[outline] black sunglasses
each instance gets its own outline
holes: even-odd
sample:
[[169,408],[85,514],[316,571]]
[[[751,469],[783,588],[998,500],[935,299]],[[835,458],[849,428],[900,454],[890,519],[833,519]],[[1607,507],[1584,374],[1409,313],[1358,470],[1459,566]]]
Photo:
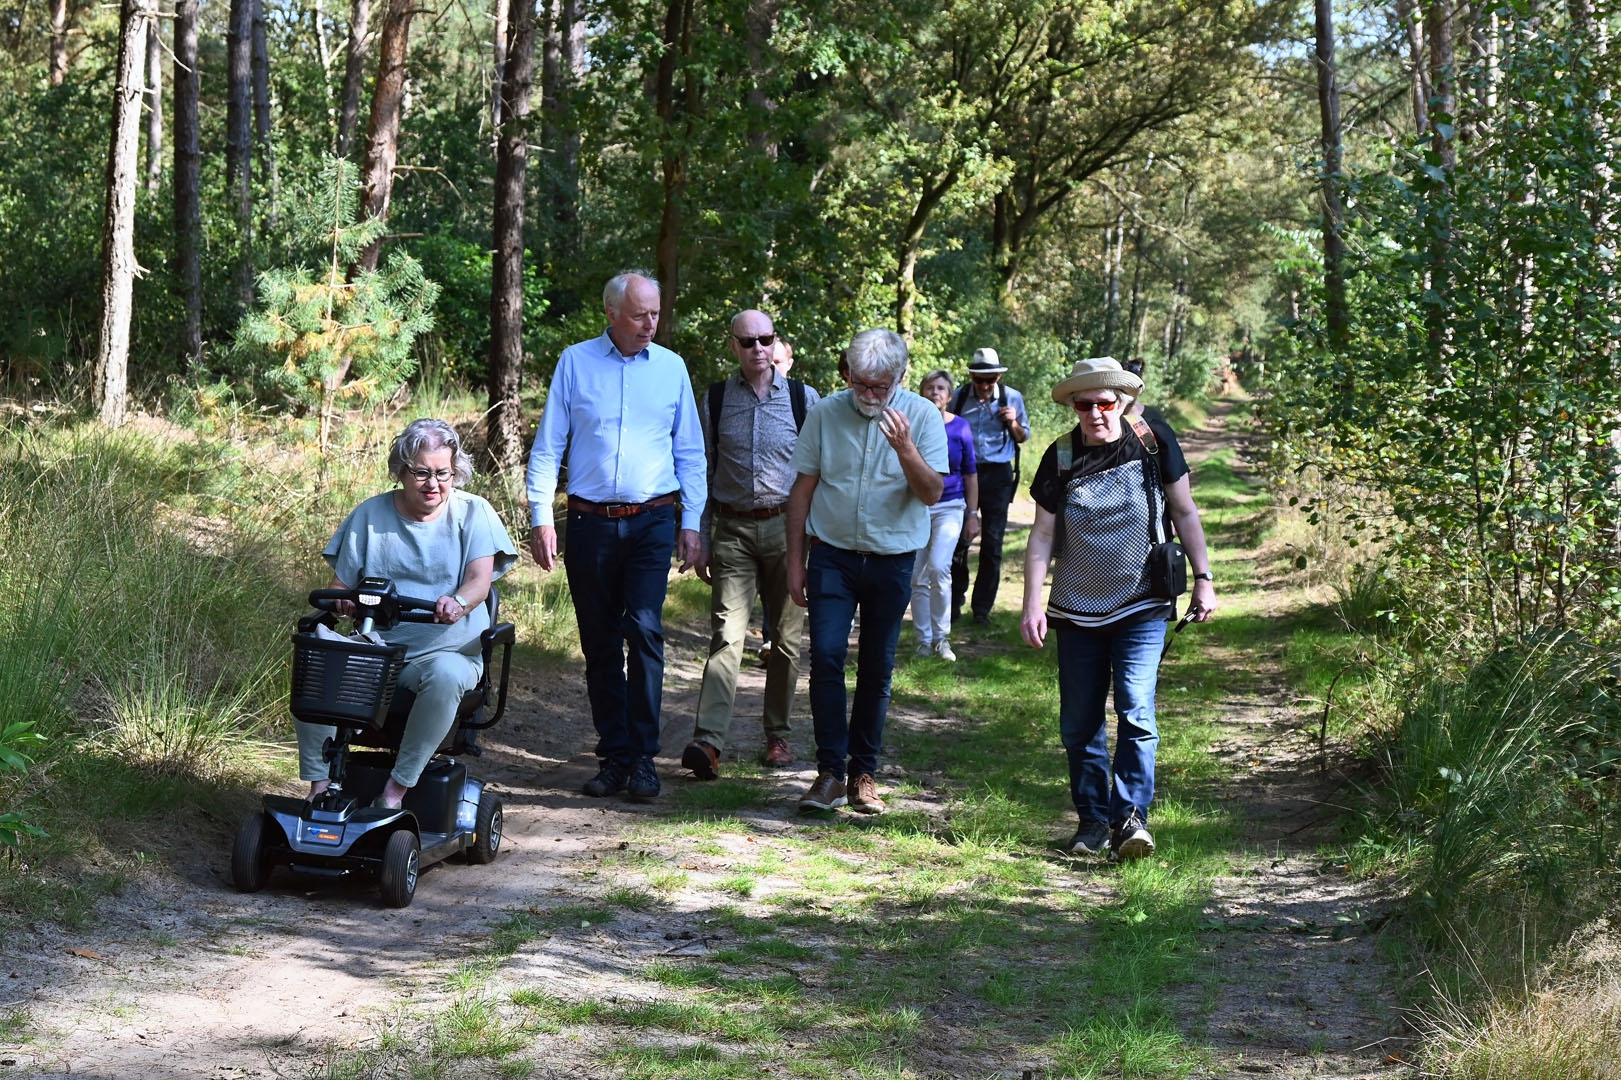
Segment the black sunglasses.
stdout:
[[777,336],[774,332],[755,336],[749,337],[733,335],[734,339],[741,348],[748,349],[753,348],[757,345],[767,347],[772,345]]

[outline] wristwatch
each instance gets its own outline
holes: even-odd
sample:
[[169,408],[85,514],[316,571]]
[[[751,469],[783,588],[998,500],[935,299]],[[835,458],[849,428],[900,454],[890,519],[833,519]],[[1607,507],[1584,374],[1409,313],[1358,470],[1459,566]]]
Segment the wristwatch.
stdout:
[[1213,574],[1209,572],[1203,572],[1199,573],[1195,573],[1193,576],[1195,580],[1204,580],[1213,582]]
[[463,610],[468,610],[469,606],[468,604],[458,592],[451,595],[451,598],[456,601]]

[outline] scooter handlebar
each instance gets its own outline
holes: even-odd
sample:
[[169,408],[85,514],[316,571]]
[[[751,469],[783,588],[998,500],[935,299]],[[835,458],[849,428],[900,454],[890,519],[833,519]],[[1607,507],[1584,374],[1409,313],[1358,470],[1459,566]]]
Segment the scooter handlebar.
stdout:
[[[399,621],[419,623],[434,623],[436,601],[394,594],[389,598],[398,608],[397,617]],[[361,594],[376,595],[371,589],[320,589],[309,592],[308,603],[316,609],[336,613],[336,603],[342,600],[358,605]]]

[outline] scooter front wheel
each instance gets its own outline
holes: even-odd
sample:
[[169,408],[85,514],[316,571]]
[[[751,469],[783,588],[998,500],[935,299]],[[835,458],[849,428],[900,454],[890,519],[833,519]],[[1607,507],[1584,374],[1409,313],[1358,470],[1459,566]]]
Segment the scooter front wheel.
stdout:
[[402,909],[412,903],[420,869],[420,843],[417,836],[408,829],[398,829],[390,835],[384,850],[380,879],[380,891],[384,906]]
[[243,821],[236,835],[232,853],[231,870],[233,883],[238,890],[245,893],[257,892],[267,883],[269,870],[264,854],[264,813],[255,813]]

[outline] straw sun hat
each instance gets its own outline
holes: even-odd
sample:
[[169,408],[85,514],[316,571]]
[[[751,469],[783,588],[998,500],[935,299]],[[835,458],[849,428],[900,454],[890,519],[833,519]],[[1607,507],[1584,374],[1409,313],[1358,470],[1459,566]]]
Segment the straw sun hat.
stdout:
[[1052,387],[1052,399],[1058,404],[1069,405],[1074,394],[1081,391],[1102,389],[1113,390],[1134,398],[1141,393],[1144,383],[1139,377],[1123,369],[1117,360],[1111,357],[1094,357],[1075,362],[1069,375]]

